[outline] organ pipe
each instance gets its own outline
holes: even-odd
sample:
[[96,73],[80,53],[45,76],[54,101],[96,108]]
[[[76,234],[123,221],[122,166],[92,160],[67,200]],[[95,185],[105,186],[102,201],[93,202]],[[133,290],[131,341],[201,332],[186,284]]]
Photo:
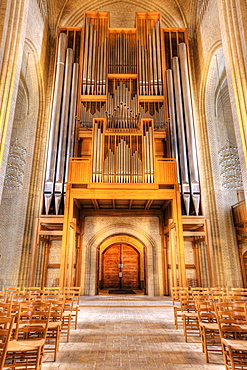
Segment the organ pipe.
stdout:
[[63,191],[63,185],[64,169],[66,148],[67,130],[68,126],[69,110],[69,103],[71,87],[72,68],[73,58],[73,50],[68,47],[66,54],[66,61],[64,82],[63,91],[63,95],[61,111],[59,131],[59,135],[57,155],[56,169],[55,188],[55,204],[56,214],[58,214],[61,200]]
[[[162,69],[161,56],[160,31],[160,22],[156,20],[155,27],[149,28],[149,32],[147,35],[147,46],[146,43],[146,39],[145,32],[142,25],[139,30],[138,48],[138,57],[139,61],[138,64],[139,72],[138,70],[139,78],[139,91],[140,95],[163,95]],[[142,23],[142,20],[139,21]]]
[[190,87],[189,78],[188,64],[186,47],[186,43],[179,43],[179,55],[181,74],[182,88],[183,94],[185,123],[186,127],[187,143],[189,159],[190,180],[191,184],[192,196],[197,216],[199,212],[199,202],[200,198],[199,191],[200,193],[199,180],[199,175],[197,159],[195,138],[194,131],[193,117],[192,108]]
[[174,89],[173,80],[173,74],[172,70],[168,69],[166,72],[167,82],[168,98],[168,102],[170,121],[170,126],[171,144],[172,158],[176,158],[177,164],[178,181],[180,184],[180,180],[179,167],[180,166],[179,161],[178,147],[177,128],[176,122],[175,105]]
[[182,96],[181,83],[178,57],[173,57],[172,62],[172,67],[174,79],[174,85],[176,104],[177,127],[178,131],[179,155],[180,161],[181,167],[180,165],[181,175],[181,188],[187,216],[189,214],[190,198],[190,189],[188,169],[188,163],[185,132],[184,126],[183,105]]
[[71,96],[69,114],[68,135],[68,140],[66,156],[65,182],[64,193],[66,192],[66,185],[68,180],[68,176],[69,160],[71,156],[72,158],[74,154],[75,132],[75,127],[76,129],[75,122],[76,110],[77,96],[78,90],[79,68],[79,64],[74,62],[73,67],[72,79],[71,92]]
[[52,108],[51,119],[50,134],[49,139],[47,159],[44,190],[45,202],[45,208],[46,214],[48,214],[53,194],[54,189],[55,169],[57,149],[58,136],[59,126],[60,113],[62,97],[62,92],[64,75],[65,63],[65,58],[68,41],[67,35],[60,33],[58,47],[57,61],[55,78],[54,95]]

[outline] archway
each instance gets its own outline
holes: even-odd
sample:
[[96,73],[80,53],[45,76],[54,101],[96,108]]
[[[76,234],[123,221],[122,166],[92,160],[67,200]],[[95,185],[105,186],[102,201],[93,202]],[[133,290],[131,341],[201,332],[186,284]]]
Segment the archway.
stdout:
[[108,294],[108,292],[112,293],[112,290],[126,290],[135,291],[135,293],[147,294],[148,286],[147,275],[148,271],[146,258],[147,259],[146,247],[140,240],[132,236],[124,234],[118,234],[105,239],[97,248],[97,275],[96,290],[98,294]]
[[101,267],[102,274],[101,278],[102,284],[103,289],[111,288],[124,289],[136,289],[140,288],[140,253],[133,247],[127,244],[123,243],[116,243],[106,248],[102,254],[102,269]]

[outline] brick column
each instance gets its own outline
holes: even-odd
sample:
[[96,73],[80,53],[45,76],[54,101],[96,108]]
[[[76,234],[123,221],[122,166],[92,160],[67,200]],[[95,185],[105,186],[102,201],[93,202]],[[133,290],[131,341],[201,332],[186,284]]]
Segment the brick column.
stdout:
[[247,32],[246,28],[247,16],[247,7],[246,0],[217,0],[221,33],[225,61],[226,71],[230,95],[232,112],[234,121],[236,138],[237,140],[245,194],[247,200],[247,73]]
[[1,0],[0,19],[0,100],[0,181],[0,202],[2,195],[5,173],[7,162],[15,108],[19,82],[23,51],[27,20],[29,0]]

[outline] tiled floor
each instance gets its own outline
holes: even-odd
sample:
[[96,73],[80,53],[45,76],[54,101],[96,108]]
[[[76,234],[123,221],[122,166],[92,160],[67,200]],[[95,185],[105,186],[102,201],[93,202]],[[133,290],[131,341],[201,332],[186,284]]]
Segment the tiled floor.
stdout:
[[139,370],[164,369],[168,370],[191,369],[225,370],[221,355],[211,355],[210,364],[206,364],[204,355],[201,350],[200,337],[189,337],[189,342],[185,344],[181,328],[176,331],[173,320],[173,311],[170,300],[165,297],[159,298],[152,298],[144,296],[115,295],[108,296],[82,297],[81,303],[78,330],[72,329],[69,344],[62,337],[57,362],[50,362],[52,354],[45,354],[42,369],[73,370],[88,369],[107,370],[124,369]]

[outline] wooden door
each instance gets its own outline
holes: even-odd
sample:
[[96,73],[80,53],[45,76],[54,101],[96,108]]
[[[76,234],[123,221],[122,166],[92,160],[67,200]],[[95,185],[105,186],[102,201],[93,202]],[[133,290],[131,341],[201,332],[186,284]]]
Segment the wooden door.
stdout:
[[106,288],[129,289],[134,289],[139,287],[139,252],[132,247],[126,244],[114,244],[105,250],[103,254],[103,287]]

